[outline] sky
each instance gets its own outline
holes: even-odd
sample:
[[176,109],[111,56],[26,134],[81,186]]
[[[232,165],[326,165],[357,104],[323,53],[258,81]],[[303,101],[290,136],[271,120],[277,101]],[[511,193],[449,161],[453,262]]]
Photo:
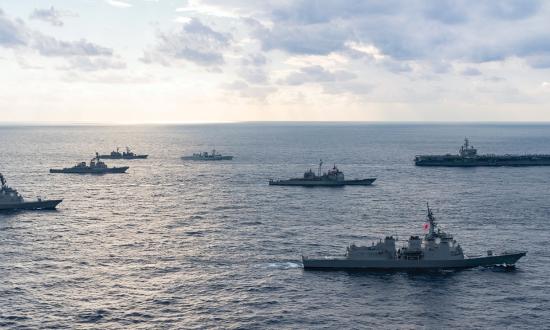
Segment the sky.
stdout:
[[238,0],[0,0],[0,122],[194,123],[201,122],[286,121],[550,121],[550,2],[530,0],[468,1],[425,0],[380,1],[302,0],[254,1]]

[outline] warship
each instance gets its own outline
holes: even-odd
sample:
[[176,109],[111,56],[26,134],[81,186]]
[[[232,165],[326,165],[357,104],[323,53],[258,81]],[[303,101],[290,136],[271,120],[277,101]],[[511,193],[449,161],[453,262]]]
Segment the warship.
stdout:
[[316,174],[310,169],[304,173],[303,178],[293,178],[286,180],[269,180],[269,185],[288,186],[304,186],[308,187],[321,186],[335,187],[349,185],[359,185],[363,186],[370,185],[377,179],[375,178],[345,180],[343,172],[338,169],[335,164],[328,172],[322,173],[322,159],[319,164],[318,173]]
[[428,205],[427,223],[423,227],[429,231],[422,238],[415,236],[410,236],[405,246],[396,249],[396,243],[397,239],[392,236],[388,236],[370,246],[357,246],[353,244],[347,247],[346,255],[340,256],[314,257],[302,256],[303,265],[304,269],[333,270],[337,269],[378,270],[418,270],[441,269],[461,269],[482,266],[492,266],[499,265],[514,266],[517,261],[528,253],[524,251],[506,252],[495,254],[491,250],[487,251],[487,255],[479,256],[465,256],[461,247],[451,235],[438,228],[433,214]]
[[117,167],[108,167],[104,162],[100,161],[100,157],[96,152],[96,157],[91,160],[89,166],[84,162],[79,163],[73,167],[60,169],[49,169],[50,173],[59,173],[82,174],[95,174],[118,173],[125,173],[129,166]]
[[224,155],[217,153],[215,149],[210,153],[206,152],[196,153],[190,156],[184,156],[180,158],[183,160],[189,160],[210,161],[232,160],[233,156]]
[[459,155],[453,155],[449,154],[443,155],[417,155],[414,160],[416,166],[437,166],[460,167],[491,166],[550,166],[550,155],[538,154],[512,155],[496,155],[492,154],[478,155],[476,148],[469,144],[469,140],[465,137],[465,141],[459,150]]
[[145,159],[149,156],[145,154],[140,155],[135,153],[131,151],[129,147],[126,147],[126,151],[120,152],[118,146],[116,150],[117,151],[113,151],[109,154],[99,155],[99,158],[104,159],[123,159],[127,160],[136,159]]
[[4,177],[0,172],[0,180],[1,184],[0,191],[0,211],[25,210],[54,210],[58,204],[63,201],[61,199],[57,200],[43,200],[39,198],[33,201],[26,201],[18,192],[18,191],[12,188],[7,185]]

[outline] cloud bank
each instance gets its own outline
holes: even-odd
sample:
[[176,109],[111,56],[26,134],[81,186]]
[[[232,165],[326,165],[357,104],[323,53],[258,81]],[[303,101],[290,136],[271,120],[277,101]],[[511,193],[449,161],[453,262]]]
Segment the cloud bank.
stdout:
[[[12,15],[0,8],[0,49],[14,55],[22,68],[53,68],[61,72],[78,71],[89,81],[99,84],[103,76],[90,74],[116,71],[117,77],[104,78],[106,84],[114,81],[131,84],[134,76],[147,77],[143,82],[175,82],[157,93],[166,93],[179,103],[191,96],[201,99],[192,104],[235,104],[235,108],[286,109],[288,115],[314,109],[365,109],[366,118],[384,118],[386,112],[392,116],[418,119],[447,117],[441,108],[452,109],[458,119],[460,109],[482,107],[493,109],[488,112],[499,119],[497,109],[521,109],[541,107],[550,100],[546,84],[550,70],[550,38],[549,29],[550,3],[538,0],[458,0],[422,0],[350,1],[328,0],[264,1],[238,0],[191,0],[180,2],[133,0],[101,0],[91,5],[75,4],[62,10],[56,5],[45,9],[29,8],[25,14]],[[70,12],[80,17],[70,22],[74,30],[67,32],[64,20]],[[506,116],[518,116],[519,110],[506,110]],[[484,119],[492,116],[472,112]]]
[[[91,70],[96,69],[119,68],[124,66],[119,62],[113,62],[114,53],[113,49],[101,46],[97,44],[84,39],[73,41],[64,41],[44,34],[30,28],[20,19],[13,19],[9,17],[0,9],[0,47],[10,48],[19,51],[32,51],[46,57],[53,57],[69,59],[72,68],[76,69]],[[47,21],[51,23],[55,26],[62,26],[59,12],[52,7],[48,10],[35,10],[30,17]]]

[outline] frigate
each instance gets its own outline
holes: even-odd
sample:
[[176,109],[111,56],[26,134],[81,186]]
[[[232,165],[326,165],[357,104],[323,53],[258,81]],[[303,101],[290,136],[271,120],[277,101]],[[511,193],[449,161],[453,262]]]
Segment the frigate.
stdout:
[[42,200],[40,197],[36,200],[30,201],[26,200],[20,195],[16,189],[9,187],[6,183],[4,176],[0,173],[0,180],[1,184],[0,191],[0,211],[23,210],[51,210],[55,209],[58,204],[62,202],[62,199],[54,200]]
[[481,266],[489,266],[500,265],[513,266],[522,257],[526,255],[527,251],[511,251],[498,254],[489,249],[486,255],[470,256],[465,255],[459,243],[449,234],[440,229],[431,210],[428,205],[427,223],[423,226],[428,231],[423,238],[419,236],[411,236],[403,247],[396,248],[397,237],[389,236],[369,246],[348,245],[345,256],[334,256],[314,257],[302,256],[303,268],[308,269],[333,270],[338,269],[395,270],[457,269],[470,268]]
[[76,165],[72,167],[60,169],[49,169],[50,173],[58,173],[81,174],[96,174],[119,173],[124,173],[128,170],[129,166],[115,167],[108,167],[105,163],[101,161],[99,156],[96,152],[96,157],[91,160],[89,165],[86,164],[86,162],[81,162]]
[[109,154],[99,155],[99,158],[106,159],[123,159],[127,160],[136,159],[144,159],[148,157],[148,155],[146,154],[135,154],[135,153],[131,151],[129,147],[126,147],[126,151],[120,152],[118,147],[117,146],[116,151],[113,151]]
[[233,156],[228,155],[224,155],[217,153],[215,149],[210,153],[206,152],[194,153],[193,155],[189,156],[184,156],[180,158],[183,160],[189,160],[208,161],[215,161],[228,160],[232,160]]
[[457,155],[448,154],[442,155],[419,155],[415,156],[414,161],[415,165],[420,166],[435,166],[458,167],[493,166],[550,166],[550,155],[546,154],[535,154],[513,155],[508,154],[504,155],[485,154],[481,155],[477,154],[477,149],[468,143],[469,141],[466,137],[464,143],[461,147]]
[[322,159],[319,164],[318,173],[316,174],[310,169],[305,172],[302,178],[293,178],[285,180],[269,180],[269,185],[286,186],[303,186],[310,187],[321,186],[336,187],[348,185],[359,185],[363,186],[370,185],[377,179],[375,178],[345,180],[344,173],[338,169],[335,164],[328,172],[322,173]]

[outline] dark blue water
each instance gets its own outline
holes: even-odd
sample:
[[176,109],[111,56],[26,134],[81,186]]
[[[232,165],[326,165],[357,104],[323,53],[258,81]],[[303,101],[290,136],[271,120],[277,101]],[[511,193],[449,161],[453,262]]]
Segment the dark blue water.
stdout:
[[[65,198],[58,211],[0,214],[0,327],[27,328],[387,328],[542,328],[550,325],[550,254],[547,243],[550,236],[550,167],[504,168],[418,168],[411,165],[414,154],[455,152],[466,135],[481,153],[550,153],[550,125],[355,125],[347,124],[305,125],[232,124],[187,126],[43,127],[0,127],[0,171],[25,197]],[[443,227],[455,235],[467,254],[483,253],[487,250],[524,249],[529,251],[514,270],[489,268],[428,273],[369,273],[304,271],[301,267],[300,254],[343,253],[348,243],[365,243],[386,234],[402,236],[422,233],[426,201],[430,202]],[[268,187],[267,179],[300,176],[309,166],[314,168],[321,157],[328,164],[336,162],[348,178],[378,177],[373,187],[318,188]],[[105,152],[128,145],[151,156],[148,160],[108,161],[109,165],[130,164],[129,174],[99,176],[48,174],[49,167],[62,167],[89,160],[95,151]],[[236,157],[232,162],[196,163],[180,161],[179,156],[213,148]]]

